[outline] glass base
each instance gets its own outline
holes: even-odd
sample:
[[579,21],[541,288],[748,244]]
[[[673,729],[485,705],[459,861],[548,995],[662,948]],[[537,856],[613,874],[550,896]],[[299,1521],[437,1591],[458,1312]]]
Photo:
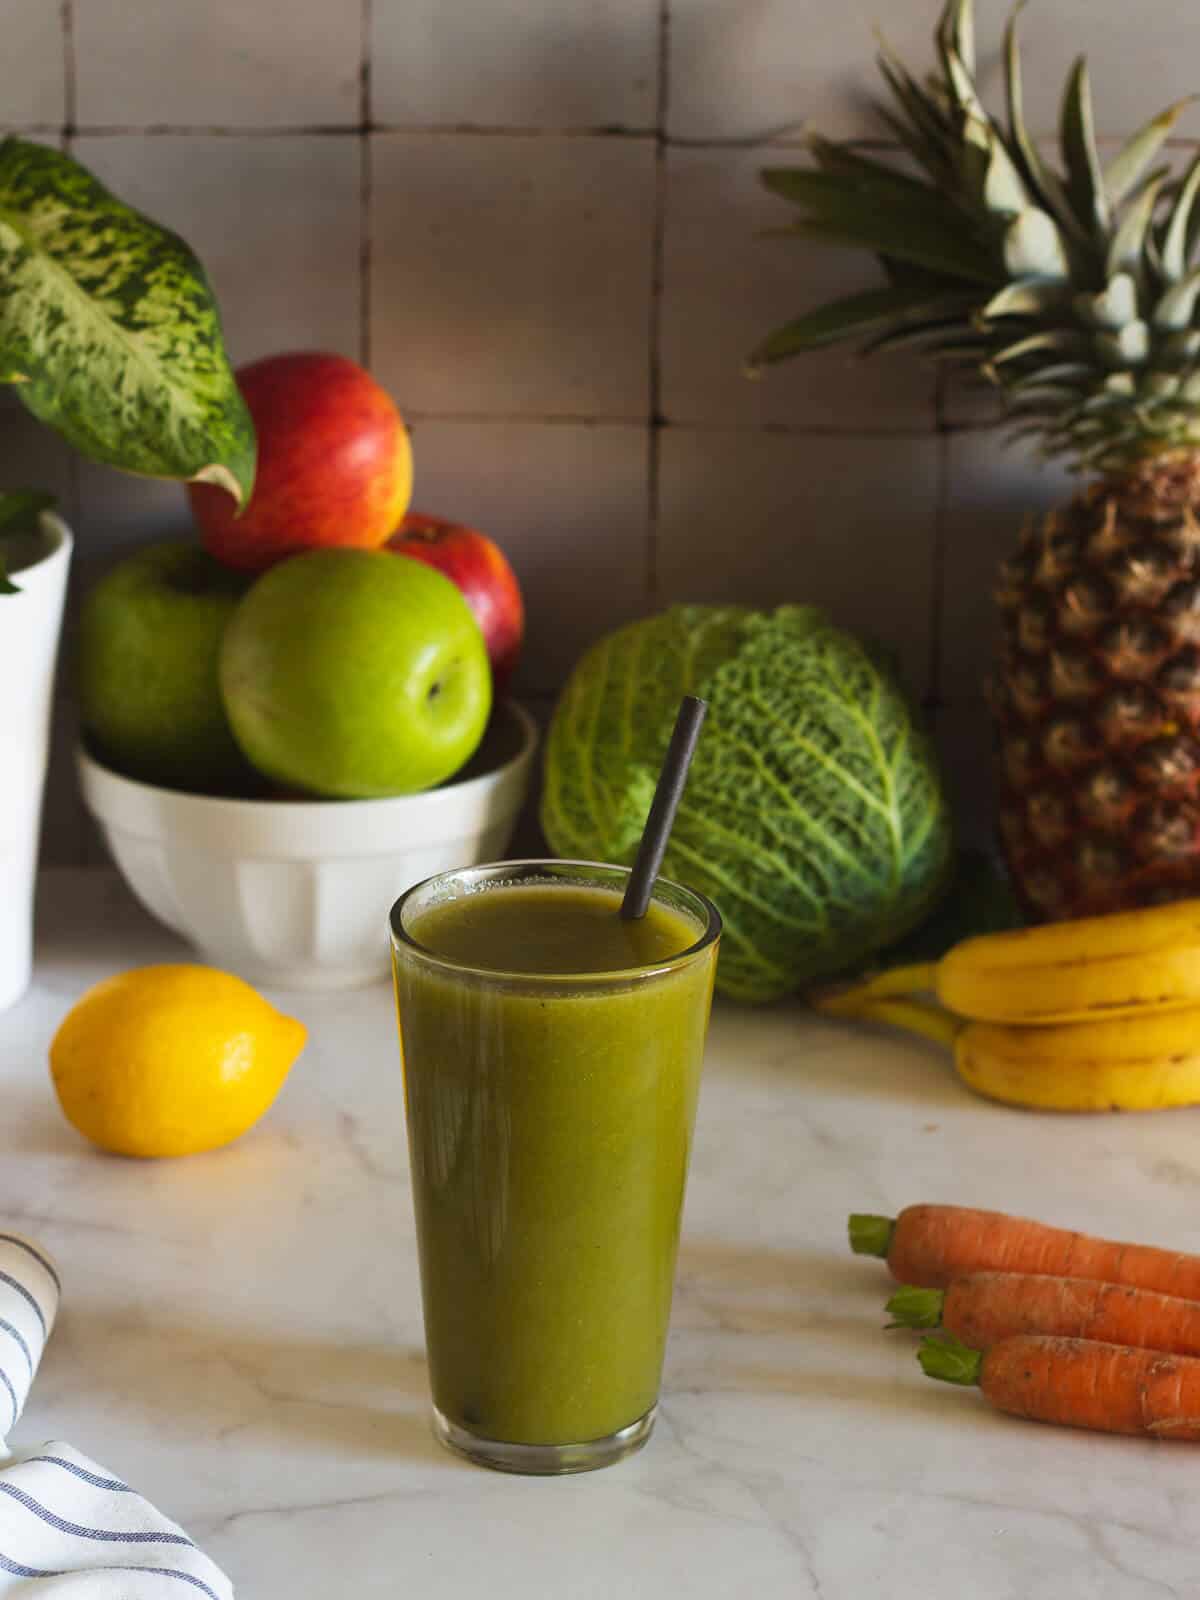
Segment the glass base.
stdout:
[[558,1445],[514,1443],[483,1438],[452,1422],[434,1406],[431,1411],[434,1436],[448,1448],[477,1464],[497,1470],[527,1475],[558,1475],[593,1470],[614,1464],[638,1450],[646,1443],[653,1429],[657,1407],[653,1407],[633,1423],[607,1436],[584,1442]]

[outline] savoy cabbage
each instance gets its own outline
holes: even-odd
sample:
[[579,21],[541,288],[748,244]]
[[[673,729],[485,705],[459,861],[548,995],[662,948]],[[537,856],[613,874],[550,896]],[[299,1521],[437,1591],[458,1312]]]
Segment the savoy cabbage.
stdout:
[[749,1001],[766,1001],[853,966],[921,921],[945,887],[953,855],[950,815],[933,754],[893,673],[872,651],[810,607],[782,607],[769,614],[733,607],[680,606],[622,628],[598,642],[578,663],[557,705],[547,744],[541,821],[549,843],[562,856],[631,863],[681,696],[693,692],[709,701],[709,711],[662,870],[712,897],[725,922],[717,982],[724,994]]

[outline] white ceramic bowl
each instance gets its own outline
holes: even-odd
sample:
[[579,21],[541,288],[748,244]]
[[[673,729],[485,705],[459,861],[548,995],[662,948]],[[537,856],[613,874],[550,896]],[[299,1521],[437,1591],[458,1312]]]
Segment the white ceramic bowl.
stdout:
[[460,778],[438,788],[407,796],[361,801],[237,800],[185,793],[130,780],[101,765],[82,748],[76,757],[83,794],[128,885],[153,915],[194,944],[207,960],[257,983],[282,988],[343,988],[380,980],[388,971],[387,915],[393,901],[412,884],[451,867],[504,858],[529,784],[538,732],[526,710],[509,701],[499,709],[479,751]]

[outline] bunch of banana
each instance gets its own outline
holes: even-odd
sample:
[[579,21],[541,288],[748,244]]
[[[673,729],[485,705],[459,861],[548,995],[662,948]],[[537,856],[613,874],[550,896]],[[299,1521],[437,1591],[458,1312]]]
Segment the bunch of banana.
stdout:
[[970,1087],[990,1098],[1025,1107],[1067,1111],[1155,1109],[1200,1103],[1200,900],[1192,899],[1159,907],[976,937],[957,944],[939,963],[891,969],[861,984],[812,996],[814,1005],[826,1014],[886,1022],[929,1036],[952,1047],[957,1071]]

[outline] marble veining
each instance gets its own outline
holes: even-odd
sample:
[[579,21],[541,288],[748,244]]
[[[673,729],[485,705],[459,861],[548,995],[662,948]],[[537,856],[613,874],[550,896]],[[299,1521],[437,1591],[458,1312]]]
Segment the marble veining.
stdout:
[[65,1006],[89,984],[119,967],[187,956],[103,873],[50,872],[43,877],[38,980],[26,1002],[0,1018],[0,1219],[42,1240],[62,1266],[64,1306],[19,1432],[19,1443],[64,1436],[136,1485],[191,1531],[254,1600],[421,1594],[423,1600],[553,1594],[575,1600],[754,1594],[767,1600],[923,1600],[933,1592],[989,1600],[1190,1600],[1200,1592],[1200,1450],[1042,1428],[993,1415],[977,1395],[928,1382],[915,1366],[913,1336],[881,1331],[888,1281],[882,1265],[850,1257],[843,1242],[848,1210],[893,1210],[916,1198],[955,1199],[1199,1250],[1200,1110],[1121,1118],[1038,1117],[987,1105],[968,1094],[933,1047],[815,1020],[793,1005],[753,1013],[719,1005],[711,1032],[659,1430],[644,1453],[604,1473],[554,1481],[507,1478],[462,1464],[429,1436],[419,1298],[391,996],[385,985],[348,994],[276,996],[310,1026],[311,1042],[270,1119],[232,1150],[174,1163],[131,1163],[90,1152],[59,1117],[49,1085],[45,1046]]

